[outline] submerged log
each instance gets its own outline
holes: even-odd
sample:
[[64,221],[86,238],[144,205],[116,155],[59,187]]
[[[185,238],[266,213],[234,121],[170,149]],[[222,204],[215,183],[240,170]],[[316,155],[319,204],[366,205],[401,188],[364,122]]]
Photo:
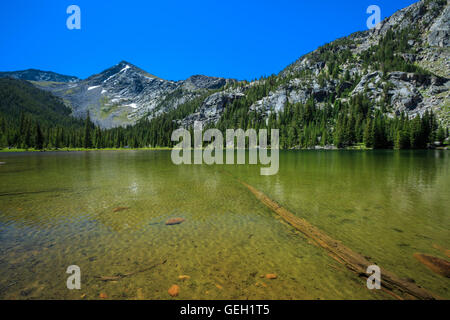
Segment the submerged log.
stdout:
[[440,258],[419,253],[415,253],[413,256],[419,261],[432,271],[436,273],[445,277],[450,278],[450,262]]
[[[374,264],[360,254],[355,252],[338,241],[332,238],[305,220],[295,215],[284,208],[261,192],[245,182],[238,181],[243,185],[259,200],[282,218],[286,222],[301,232],[308,238],[312,240],[316,245],[325,249],[330,256],[350,270],[359,276],[367,278],[371,276],[366,273],[367,268]],[[424,299],[428,300],[435,299],[439,299],[439,297],[419,287],[414,283],[407,280],[401,279],[392,273],[381,268],[381,281],[382,289],[391,295],[398,299]]]
[[58,192],[65,192],[69,190],[70,189],[63,188],[61,189],[52,189],[48,190],[32,191],[16,192],[0,193],[0,196],[16,196],[20,195],[37,194],[45,193]]

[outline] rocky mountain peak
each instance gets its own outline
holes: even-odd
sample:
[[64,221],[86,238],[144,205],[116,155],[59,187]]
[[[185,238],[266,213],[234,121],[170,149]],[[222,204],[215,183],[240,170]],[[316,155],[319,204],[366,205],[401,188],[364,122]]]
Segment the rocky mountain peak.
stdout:
[[140,76],[152,79],[158,79],[158,77],[154,76],[130,63],[126,61],[121,61],[121,62],[101,72],[90,77],[85,80],[89,82],[93,85],[100,85],[107,82],[123,77]]

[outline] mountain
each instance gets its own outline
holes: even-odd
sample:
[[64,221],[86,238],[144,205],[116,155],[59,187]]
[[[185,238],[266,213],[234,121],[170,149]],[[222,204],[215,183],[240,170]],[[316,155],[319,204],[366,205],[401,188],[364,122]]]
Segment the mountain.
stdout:
[[44,71],[33,69],[27,69],[27,70],[8,72],[0,72],[0,78],[11,78],[32,81],[38,81],[57,82],[61,82],[70,83],[80,81],[77,77],[58,74],[50,71]]
[[[381,22],[378,28],[356,33],[328,44],[302,57],[275,76],[246,84],[218,94],[232,97],[246,96],[260,86],[265,92],[248,107],[247,116],[252,112],[258,112],[267,119],[271,112],[282,112],[286,104],[307,103],[311,98],[316,106],[323,107],[332,100],[346,103],[355,96],[364,95],[369,99],[374,108],[381,109],[390,116],[399,115],[403,112],[410,116],[423,115],[426,110],[433,110],[445,126],[450,127],[450,102],[449,98],[450,56],[449,42],[450,26],[450,8],[446,0],[422,0],[398,12]],[[225,109],[218,104],[210,103],[212,97],[208,97],[196,113],[180,120],[180,125],[189,126],[195,121],[217,124]]]
[[37,87],[49,91],[63,99],[73,110],[73,115],[77,117],[85,117],[88,111],[93,122],[104,128],[108,128],[132,124],[144,117],[152,117],[162,112],[166,112],[201,95],[210,90],[217,90],[234,80],[196,75],[186,80],[177,82],[161,79],[125,61],[118,64],[100,73],[83,80],[73,83],[59,83],[33,82]]
[[345,147],[361,144],[375,148],[423,148],[436,142],[443,143],[450,129],[450,50],[449,45],[450,23],[450,6],[445,0],[421,0],[385,19],[374,29],[355,33],[327,44],[301,57],[278,74],[250,82],[196,75],[182,81],[172,81],[161,79],[125,61],[89,78],[70,83],[65,82],[32,81],[36,87],[50,92],[61,99],[76,118],[86,118],[88,111],[93,122],[102,128],[111,129],[97,134],[100,146],[171,146],[170,133],[178,127],[192,127],[195,121],[224,130],[228,128],[280,128],[280,145],[285,148]]
[[422,114],[427,110],[433,110],[446,126],[450,126],[449,105],[450,68],[449,37],[450,10],[446,0],[422,0],[398,12],[381,22],[378,28],[356,33],[328,44],[302,57],[269,80],[277,85],[267,84],[267,79],[246,83],[228,79],[200,76],[194,76],[186,80],[177,82],[161,79],[125,61],[87,79],[70,83],[34,82],[37,87],[50,91],[63,99],[77,117],[85,117],[88,110],[94,122],[104,128],[109,128],[133,124],[142,118],[150,119],[167,112],[210,92],[195,111],[178,121],[183,126],[191,126],[195,120],[214,125],[218,123],[226,108],[236,100],[244,97],[248,100],[248,93],[260,86],[271,89],[253,102],[246,112],[259,112],[267,119],[271,112],[281,112],[286,104],[305,103],[312,98],[317,106],[322,107],[331,99],[346,103],[353,97],[363,94],[369,98],[374,106],[393,116],[404,112],[411,116]]

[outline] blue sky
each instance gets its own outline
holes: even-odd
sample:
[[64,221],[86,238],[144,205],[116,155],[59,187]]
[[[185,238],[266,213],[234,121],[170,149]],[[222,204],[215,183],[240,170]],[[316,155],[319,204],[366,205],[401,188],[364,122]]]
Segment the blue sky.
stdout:
[[[11,1],[0,1],[0,71],[9,71],[36,68],[85,78],[106,69],[122,60],[126,60],[159,77],[172,80],[184,79],[194,74],[201,74],[249,80],[278,72],[301,56],[326,43],[353,32],[367,29],[366,22],[369,15],[365,13],[368,6],[374,4],[380,6],[382,19],[417,1],[411,0],[350,0],[346,1],[316,0],[312,1],[296,0],[257,1],[249,0],[168,1],[138,0],[117,1],[71,0],[15,0]],[[67,15],[66,10],[70,4],[77,4],[81,10],[81,30],[68,30],[66,26]]]

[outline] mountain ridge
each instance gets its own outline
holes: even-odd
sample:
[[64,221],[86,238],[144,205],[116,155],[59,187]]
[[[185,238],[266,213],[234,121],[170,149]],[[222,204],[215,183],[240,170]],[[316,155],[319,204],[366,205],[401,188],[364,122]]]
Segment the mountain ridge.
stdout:
[[[280,84],[284,78],[290,80],[265,95],[251,106],[250,110],[262,110],[268,118],[271,109],[280,112],[286,103],[305,103],[311,97],[320,106],[331,96],[341,95],[342,91],[352,89],[351,96],[362,93],[368,86],[370,90],[369,95],[381,109],[380,100],[386,100],[392,114],[406,111],[409,115],[422,114],[429,109],[435,111],[446,124],[450,123],[448,112],[449,97],[448,93],[450,72],[449,33],[450,8],[445,0],[422,0],[395,13],[381,22],[378,27],[370,30],[358,31],[327,44],[299,58],[276,75]],[[49,90],[66,101],[77,117],[84,117],[89,110],[94,122],[105,128],[134,124],[142,118],[150,119],[201,96],[205,90],[220,90],[221,93],[212,92],[193,114],[179,120],[180,125],[191,126],[195,120],[206,123],[217,123],[227,106],[244,95],[249,88],[259,85],[259,80],[251,82],[204,76],[192,76],[185,80],[171,81],[158,78],[126,61],[121,61],[116,65],[74,84],[50,85],[35,84],[42,89]],[[405,44],[393,44],[398,47],[387,49],[395,51],[389,58],[377,58],[378,52],[373,52],[388,34],[406,38]],[[420,81],[410,75],[390,72],[421,73]],[[244,84],[232,90],[226,88],[234,83]],[[377,87],[390,87],[387,94]],[[361,78],[359,83],[353,83],[357,76]],[[404,29],[410,31],[411,35],[403,34]],[[398,65],[386,68],[387,63]],[[339,53],[347,53],[345,57],[339,57]],[[350,78],[343,79],[348,71]]]
[[0,72],[0,78],[11,78],[30,81],[38,81],[61,82],[76,82],[80,80],[78,77],[65,75],[53,72],[54,71],[45,71],[37,69],[27,69],[25,70]]
[[[449,93],[450,58],[449,37],[450,11],[448,2],[440,0],[421,0],[385,19],[374,29],[356,32],[329,43],[301,57],[277,74],[250,82],[197,75],[181,81],[171,81],[158,78],[126,61],[121,62],[99,73],[74,83],[58,83],[32,82],[36,87],[52,92],[70,106],[75,117],[84,118],[89,113],[94,123],[105,129],[144,124],[132,130],[153,130],[151,143],[141,142],[146,145],[170,144],[169,132],[178,127],[191,128],[195,121],[201,121],[206,127],[237,128],[284,126],[285,146],[290,147],[331,144],[335,138],[339,145],[350,145],[363,141],[362,132],[373,127],[375,119],[381,122],[401,121],[401,126],[411,126],[408,121],[418,116],[428,118],[431,111],[443,128],[450,128],[450,101]],[[336,136],[342,126],[352,126],[344,130],[357,130],[356,137],[352,135],[341,139]],[[391,133],[381,145],[392,146],[397,138]],[[322,120],[303,116],[304,109],[313,114],[324,114]],[[320,132],[308,132],[319,125]],[[394,122],[388,126],[399,126]],[[409,127],[405,127],[404,131],[409,132]],[[164,137],[156,137],[156,132]]]
[[172,81],[159,78],[126,61],[122,61],[113,66],[76,83],[56,83],[32,82],[38,88],[49,91],[61,98],[72,108],[74,117],[85,117],[88,111],[93,121],[104,128],[109,128],[134,124],[145,116],[150,117],[165,112],[202,95],[205,91],[218,89],[236,80],[198,75],[192,76],[185,80],[177,81]]

